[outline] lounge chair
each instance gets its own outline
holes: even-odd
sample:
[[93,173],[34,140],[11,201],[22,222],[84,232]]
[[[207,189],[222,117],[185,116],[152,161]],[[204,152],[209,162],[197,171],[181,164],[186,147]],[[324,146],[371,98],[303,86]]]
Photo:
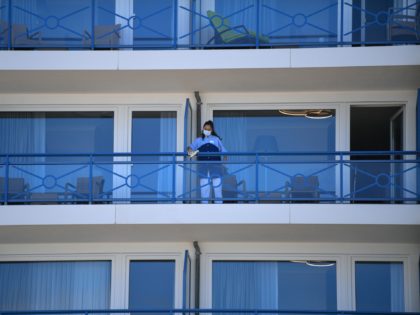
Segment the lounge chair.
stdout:
[[[251,45],[255,45],[257,36],[255,32],[247,29],[245,26],[246,25],[230,26],[230,20],[219,15],[215,11],[208,10],[207,15],[210,21],[211,25],[215,32],[215,36],[210,39],[207,43],[209,46],[213,40],[216,45],[242,45],[246,44]],[[270,40],[267,36],[259,35],[259,44],[269,44]]]

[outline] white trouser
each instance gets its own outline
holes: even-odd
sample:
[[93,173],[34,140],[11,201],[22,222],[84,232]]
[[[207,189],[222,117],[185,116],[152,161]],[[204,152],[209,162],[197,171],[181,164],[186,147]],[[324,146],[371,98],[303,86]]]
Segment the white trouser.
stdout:
[[220,177],[216,177],[212,179],[209,177],[200,179],[201,197],[202,198],[201,203],[205,203],[205,204],[209,203],[211,188],[211,186],[213,186],[215,198],[215,203],[221,204],[222,202],[222,186],[221,179]]

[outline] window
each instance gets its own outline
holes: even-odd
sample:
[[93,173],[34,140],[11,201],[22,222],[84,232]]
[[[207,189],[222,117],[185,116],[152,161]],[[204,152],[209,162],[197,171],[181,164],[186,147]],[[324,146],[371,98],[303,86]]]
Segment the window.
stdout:
[[[112,154],[114,138],[114,112],[84,112],[0,112],[0,154],[42,154],[38,157],[24,156],[10,157],[9,177],[23,179],[31,194],[31,198],[38,198],[42,200],[62,200],[66,193],[70,192],[74,193],[75,198],[84,198],[82,186],[77,184],[78,180],[89,177],[89,165],[90,161],[88,156],[52,156],[54,155],[83,154]],[[112,164],[95,164],[92,170],[94,176],[101,183],[92,190],[97,193],[97,198],[102,198],[103,190],[110,190],[112,186]],[[104,162],[112,157],[95,157],[95,162]],[[24,194],[18,194],[15,200],[24,199]]]
[[110,304],[111,276],[111,261],[70,261],[66,262],[0,262],[0,310],[54,310],[61,309],[65,310],[80,309],[104,309],[109,308]]
[[160,112],[150,111],[145,111],[139,112],[133,112],[132,129],[132,152],[136,153],[165,152],[172,152],[176,151],[176,112],[172,111],[164,111]]
[[[133,112],[132,119],[132,143],[131,148],[133,153],[167,153],[176,151],[177,127],[177,117],[176,112],[172,111],[155,112],[153,111],[144,111],[140,112]],[[131,188],[131,198],[136,200],[143,201],[152,199],[165,201],[172,197],[174,176],[171,163],[174,156],[157,156],[134,156],[132,160],[133,164],[130,188]]]
[[86,153],[113,153],[113,112],[0,112],[0,153],[5,154],[24,154],[45,153],[49,154]]
[[328,261],[318,262],[300,261],[213,261],[213,270],[212,296],[214,308],[269,309],[313,310],[337,310],[336,279],[336,263]]
[[403,262],[356,262],[355,269],[356,297],[356,311],[395,312],[404,311],[404,281]]
[[166,261],[130,261],[129,288],[129,309],[149,309],[153,308],[158,309],[170,309],[174,307],[175,277],[175,261],[170,260]]
[[330,110],[331,115],[323,119],[312,119],[302,116],[304,112],[298,114],[299,110],[286,110],[282,111],[276,110],[216,110],[213,115],[216,127],[218,132],[222,137],[226,147],[233,152],[257,151],[262,152],[306,152],[310,151],[321,152],[335,151],[335,110]]
[[[302,109],[288,110],[216,110],[213,114],[216,129],[219,135],[223,138],[223,142],[227,150],[231,152],[257,152],[262,153],[259,160],[260,164],[258,171],[251,165],[255,162],[249,157],[230,157],[228,162],[236,162],[227,165],[227,171],[237,177],[238,182],[244,181],[248,190],[255,191],[256,177],[258,173],[258,187],[261,198],[270,198],[270,193],[278,191],[284,191],[287,186],[293,186],[293,179],[297,176],[305,175],[312,184],[307,186],[314,190],[305,196],[313,199],[334,197],[336,188],[335,181],[335,156],[324,154],[307,156],[303,155],[290,156],[264,156],[264,153],[279,153],[335,152],[335,131],[336,127],[335,110],[321,110],[323,117],[317,117],[320,110],[310,109],[306,110]],[[304,196],[296,195],[291,195],[292,198],[299,198]]]

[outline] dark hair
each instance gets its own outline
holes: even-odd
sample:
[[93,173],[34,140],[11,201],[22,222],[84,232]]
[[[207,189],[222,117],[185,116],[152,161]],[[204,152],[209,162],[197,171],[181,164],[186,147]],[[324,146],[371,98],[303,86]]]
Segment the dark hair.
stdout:
[[[203,129],[206,126],[210,126],[212,130],[211,135],[218,137],[221,141],[223,139],[217,134],[215,130],[213,121],[211,120],[206,121],[203,125]],[[203,133],[201,134],[203,140],[205,137]]]

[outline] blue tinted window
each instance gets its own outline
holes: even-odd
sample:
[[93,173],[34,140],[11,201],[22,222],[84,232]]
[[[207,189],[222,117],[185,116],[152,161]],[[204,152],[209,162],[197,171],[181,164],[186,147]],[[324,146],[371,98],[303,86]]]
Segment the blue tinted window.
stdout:
[[0,310],[55,310],[60,309],[64,310],[83,309],[104,309],[109,308],[110,304],[111,276],[111,262],[105,261],[85,261],[81,262],[14,262],[0,263]]
[[[137,154],[140,153],[161,153],[176,152],[177,127],[176,112],[170,111],[166,112],[134,112],[132,119],[132,152]],[[173,171],[171,165],[167,163],[173,160],[173,156],[135,156],[132,160],[134,163],[131,169],[133,177],[140,180],[133,181],[131,185],[131,198],[139,200],[160,199],[164,201],[171,197],[173,193]],[[163,163],[157,163],[158,161]]]
[[[9,176],[13,178],[23,178],[32,193],[38,194],[51,193],[55,200],[59,193],[76,191],[79,178],[90,177],[88,156],[51,156],[55,154],[62,155],[70,154],[113,153],[114,130],[113,125],[113,112],[0,112],[0,154],[47,154],[47,157],[10,157]],[[92,168],[92,174],[99,182],[104,182],[103,189],[99,183],[96,189],[100,194],[104,190],[110,190],[112,185],[112,164],[101,164]],[[95,157],[95,162],[100,162],[108,161],[111,157]]]
[[132,309],[152,308],[159,309],[169,309],[174,307],[175,272],[175,261],[130,261],[129,292],[129,308]]
[[223,139],[225,145],[231,152],[257,151],[262,152],[289,152],[310,151],[321,152],[334,151],[335,147],[335,115],[333,110],[331,117],[323,119],[312,119],[304,117],[284,115],[275,110],[252,110],[248,111],[214,111],[214,118],[216,129]]
[[[224,145],[229,152],[290,153],[295,152],[299,153],[316,152],[326,153],[335,151],[335,130],[336,122],[334,109],[327,112],[331,115],[323,119],[315,119],[302,116],[294,116],[296,111],[263,110],[235,111],[226,110],[222,111],[214,111],[215,128],[223,140]],[[284,191],[286,187],[293,186],[293,178],[304,176],[311,180],[315,184],[307,186],[312,188],[308,194],[290,194],[291,198],[328,198],[336,196],[335,171],[335,156],[326,154],[314,155],[264,156],[263,153],[260,157],[260,164],[257,172],[256,168],[249,166],[254,160],[236,156],[229,157],[229,162],[236,162],[227,165],[227,171],[237,177],[238,182],[244,181],[248,190],[257,190],[256,182],[258,173],[258,188],[263,197],[270,197],[270,192],[276,192]],[[317,191],[323,193],[318,195]]]
[[355,271],[356,283],[356,307],[358,311],[392,312],[397,311],[404,311],[404,282],[403,263],[399,262],[357,262]]
[[20,154],[43,153],[65,154],[70,153],[113,153],[113,112],[0,112],[0,153]]
[[261,262],[215,261],[213,265],[213,308],[243,308],[311,310],[336,310],[337,306],[336,287],[336,264],[332,262]]
[[176,112],[134,112],[132,122],[132,153],[159,152],[172,152],[176,151]]

